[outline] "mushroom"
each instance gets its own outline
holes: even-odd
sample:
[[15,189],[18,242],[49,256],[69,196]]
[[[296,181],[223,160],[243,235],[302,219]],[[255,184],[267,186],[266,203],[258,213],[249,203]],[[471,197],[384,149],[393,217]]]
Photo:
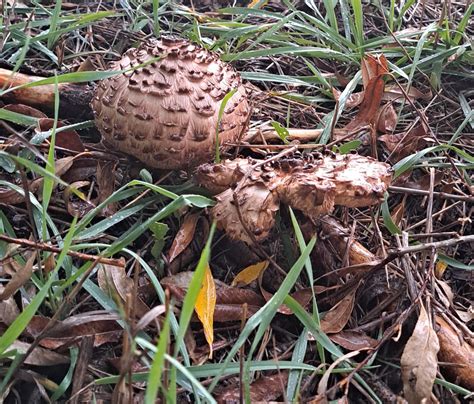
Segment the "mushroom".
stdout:
[[198,183],[215,194],[217,203],[211,210],[211,214],[220,228],[225,230],[230,237],[250,243],[253,241],[249,234],[253,235],[254,240],[261,241],[268,237],[275,223],[276,213],[282,203],[301,211],[309,218],[314,220],[333,211],[335,206],[362,207],[379,203],[387,190],[392,177],[392,170],[389,165],[371,158],[355,154],[340,155],[330,152],[314,153],[297,154],[266,162],[249,158],[245,159],[241,158],[224,161],[220,164],[204,164],[197,168],[196,179]]
[[[144,43],[138,48],[128,50],[119,61],[113,63],[111,69],[125,72],[100,82],[91,104],[95,118],[96,125],[106,141],[115,149],[132,155],[151,167],[163,169],[187,169],[209,161],[215,153],[217,136],[221,145],[226,142],[238,140],[246,128],[250,111],[245,90],[238,73],[229,65],[220,60],[218,55],[183,39],[163,38],[159,40],[153,39]],[[234,94],[228,99],[220,120],[219,115],[224,96],[234,90]]]

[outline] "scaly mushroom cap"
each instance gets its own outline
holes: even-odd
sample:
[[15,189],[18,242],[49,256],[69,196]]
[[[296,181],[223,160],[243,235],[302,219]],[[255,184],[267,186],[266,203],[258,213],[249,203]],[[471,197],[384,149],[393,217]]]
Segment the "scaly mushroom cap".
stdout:
[[95,116],[96,125],[107,142],[114,148],[135,157],[151,167],[166,169],[184,169],[196,166],[211,159],[215,152],[216,131],[220,106],[225,95],[234,89],[238,90],[227,102],[220,122],[219,133],[219,143],[237,141],[245,128],[250,113],[245,90],[241,83],[240,75],[229,65],[221,61],[218,55],[182,39],[163,38],[148,41],[136,49],[131,49],[126,52],[121,60],[112,64],[111,70],[126,70],[156,59],[144,66],[102,81],[99,85],[91,105]]

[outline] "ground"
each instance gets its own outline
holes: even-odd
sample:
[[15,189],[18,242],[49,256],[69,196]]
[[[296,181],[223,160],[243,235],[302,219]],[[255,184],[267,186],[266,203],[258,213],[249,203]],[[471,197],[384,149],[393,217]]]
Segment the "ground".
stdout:
[[[269,402],[370,402],[419,401],[469,402],[474,388],[473,303],[472,169],[473,165],[473,4],[446,2],[276,1],[195,1],[183,2],[130,0],[118,2],[2,2],[0,61],[3,71],[0,116],[0,395],[3,402],[155,402]],[[228,184],[227,215],[241,196],[250,197],[232,226],[253,215],[260,228],[228,228],[215,212],[224,197],[197,183],[196,168],[169,171],[151,168],[103,143],[89,104],[110,63],[147,39],[164,35],[183,37],[218,54],[241,74],[252,111],[245,137],[221,150],[221,159],[251,158],[268,171],[294,179],[297,164],[316,164],[333,155],[360,156],[390,169],[391,183],[368,189],[372,199],[361,207],[356,194],[320,213],[290,193],[295,184],[287,181],[275,204],[256,202],[255,172],[249,172],[245,183]],[[24,87],[21,97],[9,87],[9,70],[47,78],[47,86]],[[52,97],[37,101],[35,89],[48,88]],[[361,170],[352,174],[350,185],[364,179]]]

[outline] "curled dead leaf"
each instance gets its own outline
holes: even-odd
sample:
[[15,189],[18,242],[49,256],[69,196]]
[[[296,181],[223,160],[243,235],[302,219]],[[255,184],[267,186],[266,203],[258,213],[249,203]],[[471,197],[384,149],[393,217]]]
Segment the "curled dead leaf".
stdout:
[[29,281],[33,272],[33,265],[36,258],[36,254],[32,253],[31,254],[24,266],[20,267],[17,271],[12,277],[0,293],[0,301],[8,299],[16,293],[18,289],[22,287],[25,283]]
[[424,399],[429,400],[431,396],[432,390],[438,367],[437,354],[440,348],[439,340],[431,324],[431,322],[423,305],[420,305],[420,312],[419,317],[412,335],[405,346],[401,359],[401,364],[404,394],[409,403],[420,403]]
[[4,109],[21,114],[36,118],[47,118],[47,115],[45,114],[41,111],[33,107],[23,104],[8,104],[3,107],[3,109]]
[[[40,345],[49,349],[56,349],[69,345],[80,340],[85,337],[93,337],[93,345],[97,347],[106,343],[118,341],[122,333],[123,329],[117,322],[119,316],[103,312],[87,312],[69,317],[62,321],[55,321],[53,327],[48,330],[45,338],[41,339]],[[26,329],[26,334],[35,338],[39,336],[48,325],[49,327],[52,319],[42,316],[33,316]]]
[[346,349],[352,351],[360,351],[375,348],[379,342],[365,334],[366,333],[347,330],[343,330],[338,333],[329,335],[329,338],[334,342]]
[[174,239],[168,254],[168,259],[170,263],[185,250],[193,240],[196,228],[197,223],[200,217],[200,213],[192,213],[194,214],[189,214],[184,218],[183,222]]
[[474,390],[474,350],[473,346],[463,339],[461,333],[455,331],[441,316],[436,316],[435,320],[437,325],[436,335],[438,336],[440,348],[438,355],[439,360],[446,364],[441,365],[442,373],[448,375],[453,382],[461,385],[470,390]]
[[320,323],[321,330],[328,334],[337,333],[341,331],[345,326],[349,320],[354,306],[354,302],[357,288],[353,288],[347,295],[327,312],[322,319]]
[[142,317],[151,310],[142,300],[139,296],[134,296],[134,281],[126,275],[125,266],[121,267],[104,264],[101,264],[98,273],[98,279],[101,289],[111,294],[112,296],[119,297],[122,304],[126,304],[131,297],[133,300],[135,316]]

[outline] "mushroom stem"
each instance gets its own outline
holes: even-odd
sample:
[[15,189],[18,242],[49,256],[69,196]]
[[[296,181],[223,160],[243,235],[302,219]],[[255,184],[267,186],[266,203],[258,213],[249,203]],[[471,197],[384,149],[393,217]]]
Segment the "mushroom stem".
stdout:
[[[49,84],[27,87],[22,86],[45,79],[45,77],[33,76],[1,68],[0,71],[0,88],[4,91],[16,87],[21,87],[19,88],[2,95],[1,98],[11,102],[19,103],[47,109],[53,109],[55,100],[55,84]],[[79,111],[79,115],[91,116],[91,110],[89,105],[92,95],[91,88],[87,86],[68,83],[58,83],[58,90],[61,102],[60,107],[63,114],[69,115],[73,112],[76,117]]]

